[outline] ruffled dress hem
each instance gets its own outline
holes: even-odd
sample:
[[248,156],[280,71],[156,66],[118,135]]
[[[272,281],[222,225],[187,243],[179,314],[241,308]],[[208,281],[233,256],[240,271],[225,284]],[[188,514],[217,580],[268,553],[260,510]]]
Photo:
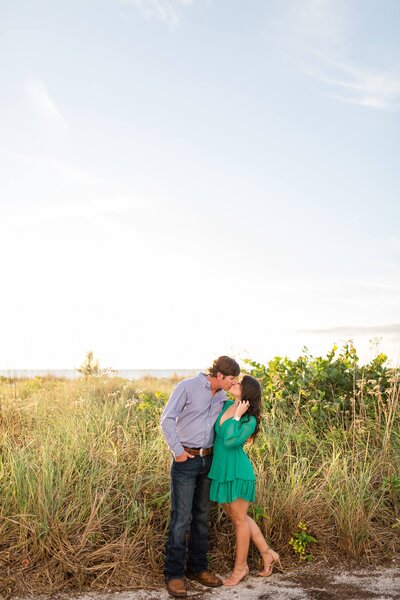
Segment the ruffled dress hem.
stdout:
[[241,498],[250,502],[255,502],[255,495],[256,491],[255,486],[255,481],[251,480],[247,480],[237,479],[229,481],[219,482],[213,479],[211,482],[210,495],[211,501],[219,503],[229,503]]

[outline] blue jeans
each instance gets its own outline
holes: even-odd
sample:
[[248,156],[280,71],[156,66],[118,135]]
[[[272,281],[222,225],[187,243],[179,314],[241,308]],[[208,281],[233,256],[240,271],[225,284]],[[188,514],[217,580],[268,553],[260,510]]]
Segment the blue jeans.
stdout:
[[185,571],[186,537],[190,525],[190,534],[188,548],[187,571],[197,574],[207,569],[208,535],[208,519],[210,503],[209,496],[211,481],[208,477],[212,459],[212,455],[203,457],[196,456],[184,462],[173,461],[171,468],[171,517],[169,534],[166,545],[166,555],[164,573],[166,581],[183,577]]

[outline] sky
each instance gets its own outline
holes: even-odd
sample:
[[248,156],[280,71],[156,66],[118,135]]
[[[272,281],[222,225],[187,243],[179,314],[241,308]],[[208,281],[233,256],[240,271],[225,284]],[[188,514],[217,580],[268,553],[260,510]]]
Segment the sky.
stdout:
[[394,0],[15,0],[0,0],[0,216],[1,294],[0,369],[76,368],[91,349],[104,368],[204,368],[221,353],[266,362],[276,355],[297,357],[305,345],[313,355],[326,354],[332,346],[353,339],[362,360],[370,360],[378,351],[387,352],[393,364],[400,363],[400,135],[400,2]]

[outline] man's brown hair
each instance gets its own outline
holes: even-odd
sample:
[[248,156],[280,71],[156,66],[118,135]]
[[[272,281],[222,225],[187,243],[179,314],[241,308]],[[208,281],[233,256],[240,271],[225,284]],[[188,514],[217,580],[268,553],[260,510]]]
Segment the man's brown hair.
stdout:
[[216,377],[218,372],[219,372],[225,376],[238,376],[240,373],[240,367],[238,363],[233,359],[227,356],[221,356],[213,361],[213,365],[209,369],[208,374],[213,377]]

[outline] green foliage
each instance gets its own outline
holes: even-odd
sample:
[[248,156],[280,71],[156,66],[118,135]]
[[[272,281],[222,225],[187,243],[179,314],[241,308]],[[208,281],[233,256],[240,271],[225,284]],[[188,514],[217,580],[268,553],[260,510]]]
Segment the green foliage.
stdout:
[[379,353],[368,365],[360,366],[356,350],[350,340],[340,351],[336,345],[325,357],[313,357],[304,347],[302,355],[295,360],[278,356],[271,360],[266,366],[250,360],[245,361],[249,364],[251,374],[259,380],[263,388],[264,404],[272,418],[299,416],[311,421],[314,431],[325,431],[333,425],[347,428],[359,416],[375,416],[377,399],[381,400],[383,408],[388,405],[390,390],[390,380],[395,371],[386,367],[387,355]]
[[384,482],[384,486],[389,489],[396,494],[400,494],[400,477],[395,474],[393,474],[389,477],[385,477],[383,481]]
[[383,478],[382,482],[384,491],[389,501],[391,506],[395,511],[396,513],[400,513],[400,476],[394,473],[388,476]]
[[259,505],[255,503],[250,504],[250,509],[251,515],[253,519],[256,523],[258,523],[265,519],[268,519],[268,515],[264,507]]
[[312,553],[308,552],[308,548],[309,544],[317,542],[316,538],[308,533],[308,529],[305,523],[299,522],[297,527],[298,531],[294,532],[293,533],[289,543],[300,560],[312,561],[313,557]]

